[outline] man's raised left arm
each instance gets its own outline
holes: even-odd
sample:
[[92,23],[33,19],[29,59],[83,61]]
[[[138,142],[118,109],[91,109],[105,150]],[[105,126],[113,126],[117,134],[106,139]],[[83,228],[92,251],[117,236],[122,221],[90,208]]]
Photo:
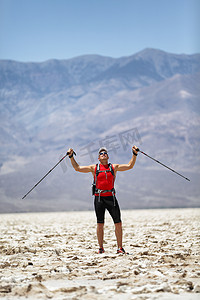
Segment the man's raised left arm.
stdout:
[[126,171],[132,169],[135,164],[138,150],[138,147],[134,146],[133,145],[132,150],[133,154],[131,159],[128,164],[115,164],[113,165],[114,167],[115,172],[120,171]]

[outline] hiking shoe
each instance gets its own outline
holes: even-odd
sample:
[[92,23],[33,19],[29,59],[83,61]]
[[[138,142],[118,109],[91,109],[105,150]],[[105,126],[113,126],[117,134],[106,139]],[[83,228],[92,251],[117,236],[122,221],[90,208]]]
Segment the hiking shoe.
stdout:
[[98,254],[101,254],[105,252],[104,249],[105,248],[99,248]]
[[126,254],[126,250],[125,252],[124,248],[120,247],[122,248],[118,248],[117,253],[118,254]]

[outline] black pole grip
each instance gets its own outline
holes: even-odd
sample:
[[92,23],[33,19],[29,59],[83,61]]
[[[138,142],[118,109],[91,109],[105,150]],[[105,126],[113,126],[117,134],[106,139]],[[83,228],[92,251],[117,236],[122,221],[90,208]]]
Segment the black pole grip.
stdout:
[[[74,152],[73,150],[73,154],[76,156],[75,150]],[[66,155],[69,155],[69,152],[67,152]]]
[[[136,148],[135,151],[139,152],[140,151],[139,148]],[[132,149],[132,151],[133,151],[133,150]]]

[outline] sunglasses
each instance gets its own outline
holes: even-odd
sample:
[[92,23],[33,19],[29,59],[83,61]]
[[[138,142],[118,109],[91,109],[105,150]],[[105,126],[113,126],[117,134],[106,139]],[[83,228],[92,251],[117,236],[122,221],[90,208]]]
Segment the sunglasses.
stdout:
[[106,155],[109,153],[106,152],[100,152],[99,155],[104,155],[102,154]]

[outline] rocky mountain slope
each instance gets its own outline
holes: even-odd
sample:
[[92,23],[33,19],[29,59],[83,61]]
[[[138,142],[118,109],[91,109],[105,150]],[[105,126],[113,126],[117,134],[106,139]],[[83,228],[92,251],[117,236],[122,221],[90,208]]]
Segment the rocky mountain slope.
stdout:
[[95,55],[80,56],[69,60],[51,60],[41,63],[24,63],[12,61],[0,61],[0,139],[1,143],[0,156],[0,212],[93,209],[91,190],[92,175],[73,172],[68,159],[64,161],[26,198],[22,202],[21,197],[47,172],[56,164],[69,147],[73,147],[77,153],[77,161],[83,164],[97,163],[97,149],[103,144],[108,147],[111,162],[128,162],[131,157],[131,145],[136,144],[145,152],[190,178],[190,183],[140,154],[133,170],[119,173],[116,180],[117,194],[122,208],[181,207],[199,206],[199,165],[200,161],[199,148],[200,144],[199,125],[200,103],[199,105],[200,54],[190,55],[176,55],[153,49],[146,49],[134,55],[117,59]]

